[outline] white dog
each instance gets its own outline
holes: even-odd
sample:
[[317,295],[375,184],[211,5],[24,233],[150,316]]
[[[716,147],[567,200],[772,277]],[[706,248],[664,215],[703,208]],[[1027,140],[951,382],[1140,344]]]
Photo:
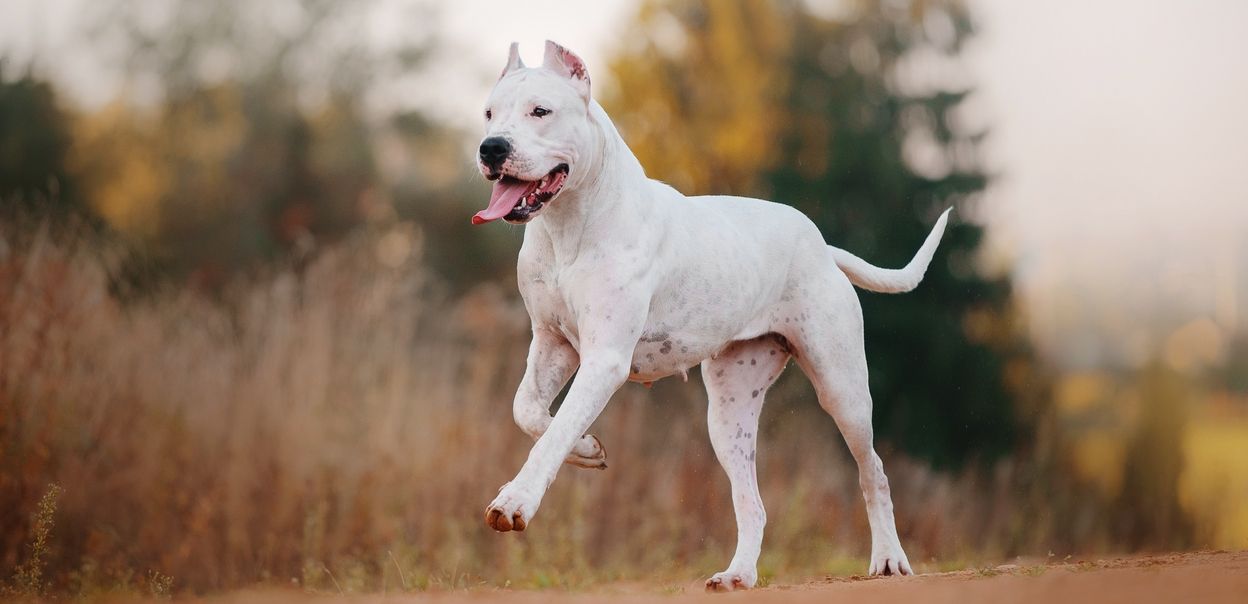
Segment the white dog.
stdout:
[[[853,285],[879,292],[907,292],[920,283],[945,228],[947,209],[912,260],[903,270],[883,270],[826,243],[813,223],[792,207],[760,200],[725,196],[686,197],[663,183],[648,178],[602,108],[590,96],[590,80],[584,63],[568,50],[548,40],[541,68],[525,68],[513,43],[508,62],[484,110],[487,134],[479,149],[479,168],[494,184],[489,206],[472,217],[475,225],[500,219],[527,226],[518,260],[518,284],[531,320],[533,337],[523,378],[514,401],[514,421],[537,442],[515,478],[503,486],[486,511],[486,523],[498,531],[525,530],[562,463],[605,469],[605,451],[596,436],[584,434],[625,380],[651,382],[700,364],[709,399],[708,425],[714,450],[730,480],[738,531],[737,550],[728,568],[705,582],[711,591],[753,588],[766,516],[755,478],[755,444],[765,392],[793,357],[815,386],[820,404],[835,419],[857,463],[872,535],[870,575],[913,573],[897,536],[888,481],[873,446],[872,409],[864,351],[862,314]],[[575,371],[576,377],[558,414],[551,418],[549,405]]]

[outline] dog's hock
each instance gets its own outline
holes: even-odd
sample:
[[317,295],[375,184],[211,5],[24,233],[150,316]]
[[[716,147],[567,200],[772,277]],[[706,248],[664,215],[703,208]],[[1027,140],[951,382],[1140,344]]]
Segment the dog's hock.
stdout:
[[565,459],[566,464],[588,469],[607,469],[605,448],[597,437],[587,434],[579,440],[573,450]]
[[582,96],[588,101],[590,94],[590,78],[584,61],[574,53],[555,42],[547,40],[545,48],[543,67],[551,70],[569,79]]

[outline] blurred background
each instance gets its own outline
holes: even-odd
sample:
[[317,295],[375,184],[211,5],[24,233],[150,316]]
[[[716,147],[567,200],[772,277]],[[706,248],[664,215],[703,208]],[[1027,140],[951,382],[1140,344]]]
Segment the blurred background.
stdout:
[[[514,39],[530,65],[539,64],[545,37],[567,44],[587,61],[598,97],[650,174],[686,192],[758,196],[799,207],[833,243],[884,267],[904,265],[945,206],[958,211],[922,287],[904,297],[863,293],[878,445],[891,478],[901,539],[918,571],[934,571],[1020,557],[1048,560],[1138,551],[1248,548],[1248,91],[1248,5],[1235,1],[1010,3],[944,0],[610,0],[597,3],[278,0],[7,0],[0,28],[0,577],[10,588],[87,595],[120,590],[199,592],[263,584],[331,591],[407,590],[475,585],[578,586],[613,580],[690,580],[723,568],[736,539],[728,487],[707,440],[700,377],[623,388],[594,428],[612,454],[606,473],[564,468],[529,532],[497,535],[481,523],[483,506],[521,464],[530,443],[511,422],[510,403],[523,368],[529,326],[513,280],[522,227],[468,224],[490,190],[472,166],[483,104]],[[770,521],[760,570],[766,582],[865,572],[870,539],[852,460],[800,371],[791,369],[774,389],[763,416],[758,470]]]

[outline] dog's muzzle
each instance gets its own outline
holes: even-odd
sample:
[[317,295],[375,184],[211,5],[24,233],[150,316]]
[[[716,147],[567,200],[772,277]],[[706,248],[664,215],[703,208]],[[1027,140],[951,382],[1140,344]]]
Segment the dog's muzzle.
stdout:
[[484,139],[479,147],[479,158],[483,165],[488,168],[492,174],[497,174],[500,170],[503,164],[511,154],[512,150],[512,145],[507,139],[497,136]]
[[562,162],[540,179],[533,181],[524,180],[508,175],[503,175],[495,180],[488,207],[472,217],[472,224],[483,224],[500,218],[512,223],[523,224],[533,218],[543,207],[560,193],[569,175],[569,165]]

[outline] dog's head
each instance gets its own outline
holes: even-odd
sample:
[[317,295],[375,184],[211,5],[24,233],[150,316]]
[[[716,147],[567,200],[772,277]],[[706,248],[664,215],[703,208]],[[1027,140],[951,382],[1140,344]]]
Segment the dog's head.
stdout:
[[495,182],[488,207],[474,215],[473,224],[481,224],[502,218],[511,223],[527,223],[561,192],[570,175],[578,169],[579,152],[590,133],[589,107],[590,101],[590,80],[584,62],[568,49],[547,40],[543,65],[539,68],[526,68],[519,57],[517,44],[511,44],[508,62],[493,90],[483,111],[486,133],[478,150],[478,165],[484,177]]

